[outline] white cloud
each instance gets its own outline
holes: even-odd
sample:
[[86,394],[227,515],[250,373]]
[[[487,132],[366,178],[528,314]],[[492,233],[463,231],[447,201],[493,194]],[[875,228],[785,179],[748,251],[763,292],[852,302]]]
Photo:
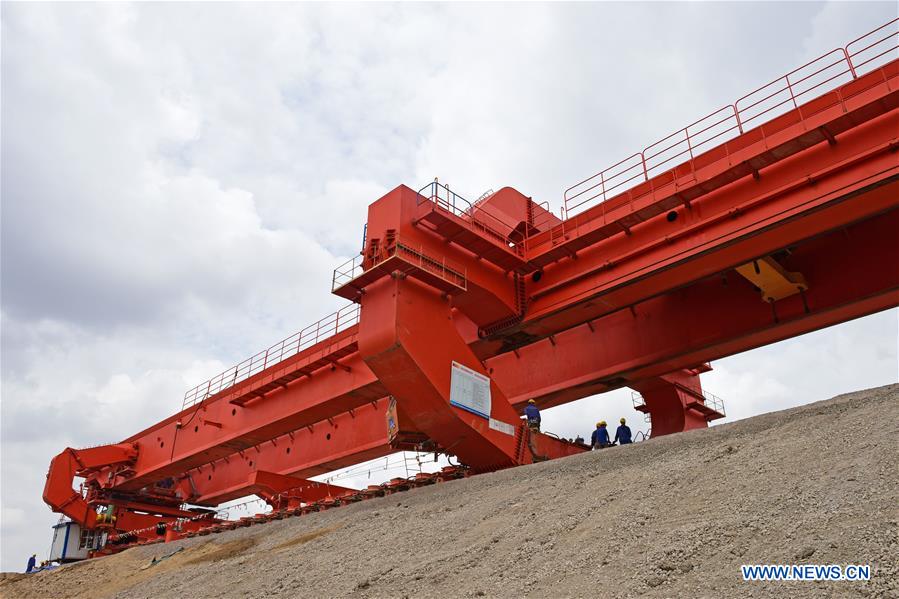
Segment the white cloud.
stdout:
[[[45,550],[53,517],[39,499],[49,459],[63,448],[119,440],[179,408],[184,389],[328,313],[344,302],[328,294],[331,269],[358,250],[367,204],[398,184],[424,184],[436,174],[470,197],[509,184],[557,207],[562,188],[719,107],[807,59],[896,15],[893,4],[424,4],[145,4],[4,4],[2,23],[2,478],[2,568],[20,568],[21,557]],[[729,402],[731,418],[819,399],[843,390],[895,380],[896,358],[894,311],[817,334],[814,349],[797,340],[720,362],[705,384]],[[589,433],[593,421],[626,415],[641,429],[642,417],[631,409],[629,392],[620,391],[547,412],[547,428],[565,436]],[[810,382],[800,373],[815,368],[824,374]]]

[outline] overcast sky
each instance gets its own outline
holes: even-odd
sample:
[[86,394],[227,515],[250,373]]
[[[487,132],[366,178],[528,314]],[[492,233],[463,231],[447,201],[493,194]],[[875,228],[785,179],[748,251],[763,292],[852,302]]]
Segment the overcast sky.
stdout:
[[[22,569],[29,554],[47,555],[54,517],[40,495],[50,458],[65,447],[115,442],[178,410],[185,389],[343,305],[328,293],[332,269],[359,250],[366,205],[401,183],[418,187],[437,176],[470,198],[508,184],[558,208],[562,189],[812,58],[896,17],[896,3],[863,3],[415,5],[2,4],[2,439],[0,461],[2,570]],[[724,398],[732,419],[897,381],[897,313],[891,311],[717,362],[704,379],[706,387]],[[626,416],[642,426],[625,390],[551,410],[545,415],[546,427],[566,436],[589,433],[596,419]]]

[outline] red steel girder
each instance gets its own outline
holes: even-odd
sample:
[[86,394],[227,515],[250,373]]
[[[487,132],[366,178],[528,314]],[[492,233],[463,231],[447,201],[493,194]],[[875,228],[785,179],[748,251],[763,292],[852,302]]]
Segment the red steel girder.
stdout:
[[[735,273],[707,277],[692,284],[634,305],[634,310],[620,310],[554,336],[488,360],[492,376],[517,406],[535,394],[545,406],[557,405],[727,356],[899,305],[899,247],[894,236],[899,227],[899,208],[814,238],[789,249],[789,255],[783,259],[790,270],[803,272],[810,286],[807,291],[776,302],[774,307],[760,300],[757,292],[747,281]],[[867,201],[876,204],[899,194],[899,181],[867,191]]]
[[[722,270],[733,267],[790,244],[899,205],[899,196],[878,196],[876,203],[863,194],[864,190],[893,179],[899,172],[896,132],[899,128],[899,110],[877,122],[866,123],[866,130],[832,147],[825,144],[820,150],[837,159],[821,168],[768,174],[762,179],[774,186],[765,189],[753,181],[704,199],[691,213],[684,213],[683,224],[673,229],[665,219],[643,225],[647,230],[635,229],[632,235],[610,239],[576,259],[546,270],[539,283],[527,283],[531,302],[524,323],[500,332],[481,344],[493,347],[475,348],[479,355],[496,353],[499,340],[516,334],[525,340],[544,337]],[[827,161],[818,154],[804,168]],[[788,169],[786,161],[775,168]]]
[[365,461],[388,455],[397,451],[388,443],[386,417],[388,400],[386,397],[356,409],[292,432],[223,458],[187,471],[185,475],[191,477],[191,484],[197,497],[191,502],[200,505],[214,505],[252,493],[252,476],[259,471],[271,472],[279,475],[306,478],[322,474]]
[[250,448],[286,433],[297,430],[337,414],[364,406],[384,396],[386,391],[356,353],[340,361],[348,370],[331,365],[296,381],[242,407],[231,404],[227,393],[172,417],[130,438],[140,448],[133,475],[126,479],[115,477],[102,485],[124,490],[135,491],[155,481],[180,474],[193,468]]

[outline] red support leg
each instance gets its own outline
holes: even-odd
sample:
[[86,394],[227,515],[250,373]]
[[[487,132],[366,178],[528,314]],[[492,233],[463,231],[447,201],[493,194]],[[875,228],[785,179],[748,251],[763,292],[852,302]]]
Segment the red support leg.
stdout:
[[[514,435],[490,427],[488,419],[451,405],[450,394],[452,363],[457,362],[485,376],[489,374],[458,333],[453,323],[450,304],[436,291],[417,282],[398,278],[388,278],[368,287],[362,300],[365,317],[359,325],[359,347],[367,365],[392,395],[415,429],[424,434],[444,451],[456,455],[463,462],[477,471],[490,471],[515,465]],[[519,416],[495,383],[491,383],[492,408],[489,416],[514,430],[519,421]]]
[[651,415],[652,436],[659,436],[708,426],[707,416],[701,411],[689,406],[702,399],[702,393],[699,375],[684,370],[637,382],[629,385],[643,396],[644,408],[636,408]]

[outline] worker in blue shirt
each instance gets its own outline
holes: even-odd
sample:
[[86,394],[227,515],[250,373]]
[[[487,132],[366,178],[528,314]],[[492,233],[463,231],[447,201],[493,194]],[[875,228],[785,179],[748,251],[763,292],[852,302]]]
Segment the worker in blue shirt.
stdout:
[[30,573],[35,569],[36,561],[36,554],[33,554],[28,560],[27,564],[26,573]]
[[632,443],[632,436],[630,428],[626,424],[626,419],[621,417],[620,421],[620,425],[617,429],[614,441],[621,444],[628,444]]
[[527,421],[528,427],[539,432],[540,428],[541,418],[539,410],[534,399],[529,399],[527,403],[528,404],[525,409],[525,414]]
[[596,426],[596,428],[593,432],[591,438],[591,444],[594,449],[599,449],[612,446],[613,444],[610,439],[607,427],[607,423],[604,421],[599,421]]

